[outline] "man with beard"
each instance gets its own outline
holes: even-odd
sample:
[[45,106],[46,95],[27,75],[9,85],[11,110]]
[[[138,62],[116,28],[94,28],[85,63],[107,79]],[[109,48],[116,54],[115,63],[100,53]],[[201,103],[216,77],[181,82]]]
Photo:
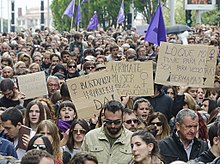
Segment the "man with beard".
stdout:
[[86,151],[90,153],[95,156],[98,160],[99,163],[111,164],[114,163],[114,164],[121,163],[129,163],[130,160],[131,162],[132,156],[130,144],[130,140],[132,132],[128,130],[122,125],[123,121],[123,107],[121,103],[117,101],[113,100],[112,100],[108,102],[107,102],[104,107],[104,114],[105,118],[102,127],[92,130],[86,134],[83,142],[81,147],[82,151]]
[[24,102],[25,95],[23,93],[19,92],[14,83],[11,79],[7,78],[4,78],[0,83],[0,90],[2,93],[3,97],[0,98],[0,106],[3,107],[7,107],[5,108],[12,107],[23,108],[23,106],[26,106],[29,101],[25,100]]

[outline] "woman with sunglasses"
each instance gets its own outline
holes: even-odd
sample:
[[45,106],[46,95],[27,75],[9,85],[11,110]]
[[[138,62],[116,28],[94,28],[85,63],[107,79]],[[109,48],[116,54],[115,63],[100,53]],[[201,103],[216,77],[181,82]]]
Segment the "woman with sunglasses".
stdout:
[[92,73],[96,71],[96,65],[94,61],[86,61],[83,65],[84,76],[85,75],[86,75],[90,73]]
[[36,134],[36,135],[32,137],[28,144],[26,151],[28,151],[34,149],[40,149],[45,150],[52,155],[53,155],[53,148],[51,143],[49,139],[41,134]]
[[67,61],[67,79],[74,78],[80,76],[79,72],[77,68],[77,64],[75,60],[71,60],[71,59]]
[[86,120],[82,119],[78,119],[74,120],[71,126],[68,136],[67,144],[65,145],[64,150],[65,151],[71,154],[72,158],[78,151],[79,153],[81,149],[81,145],[85,136],[85,135],[90,129],[89,125]]
[[129,163],[132,164],[163,164],[163,162],[160,158],[159,152],[159,148],[156,140],[154,136],[150,133],[145,130],[140,130],[133,133],[131,139],[131,147],[133,156],[133,160]]
[[151,125],[155,126],[156,131],[156,135],[155,136],[156,140],[160,140],[165,138],[166,137],[170,135],[170,128],[167,120],[164,114],[163,114],[159,112],[155,112],[150,115],[149,116],[147,121],[147,125],[149,126]]

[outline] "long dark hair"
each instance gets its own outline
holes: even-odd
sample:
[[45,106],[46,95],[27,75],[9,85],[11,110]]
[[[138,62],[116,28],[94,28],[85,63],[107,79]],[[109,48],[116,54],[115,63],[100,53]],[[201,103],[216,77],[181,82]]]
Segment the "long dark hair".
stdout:
[[54,155],[53,152],[52,144],[51,143],[47,137],[41,134],[37,134],[31,138],[27,146],[26,152],[30,150],[35,149],[33,146],[35,141],[39,138],[41,138],[42,139],[45,146],[46,147],[45,150],[52,155]]
[[68,148],[71,152],[74,148],[74,139],[73,134],[74,136],[73,132],[74,129],[77,123],[78,124],[85,130],[85,135],[90,129],[89,125],[86,120],[82,119],[77,119],[75,120],[74,120],[70,128],[69,135],[69,137],[66,145],[67,145]]
[[149,132],[145,130],[139,130],[135,132],[134,132],[131,137],[132,139],[134,136],[138,136],[147,144],[148,144],[152,143],[154,146],[151,152],[151,156],[155,156],[159,157],[159,147],[157,142],[154,136]]

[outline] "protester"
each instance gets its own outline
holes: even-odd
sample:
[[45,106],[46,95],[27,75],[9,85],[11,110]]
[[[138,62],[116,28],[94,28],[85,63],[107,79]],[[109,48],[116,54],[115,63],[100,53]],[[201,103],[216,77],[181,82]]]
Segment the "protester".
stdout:
[[118,163],[119,160],[122,163],[127,163],[131,160],[132,156],[131,153],[130,142],[131,132],[123,127],[122,125],[123,119],[123,107],[121,103],[117,101],[113,100],[111,100],[105,104],[104,111],[105,118],[104,123],[102,127],[92,130],[86,134],[86,135],[81,147],[82,151],[86,151],[92,154],[97,158],[100,163]]
[[23,108],[21,107],[25,106],[24,101],[25,95],[23,93],[19,92],[14,83],[11,79],[7,78],[5,79],[3,79],[0,83],[0,90],[2,91],[3,97],[0,98],[0,106],[3,107],[13,107],[17,106],[19,108]]
[[25,155],[21,160],[21,164],[31,164],[29,163],[36,164],[55,164],[56,162],[54,160],[53,156],[46,151],[44,150],[38,150],[34,149],[29,151],[25,154]]
[[147,125],[152,125],[156,126],[156,134],[155,136],[156,140],[161,140],[165,138],[170,135],[170,127],[165,116],[161,113],[159,112],[155,112],[150,115],[149,116],[147,120]]
[[9,141],[1,137],[0,138],[0,155],[3,156],[11,156],[17,158],[18,158],[17,155],[16,150],[13,144]]
[[52,145],[50,141],[47,137],[42,135],[43,134],[37,134],[31,138],[27,146],[27,147],[26,151],[28,152],[30,150],[34,149],[38,149],[45,150],[52,155],[53,155],[53,149]]
[[64,151],[66,151],[71,154],[71,157],[73,157],[76,153],[81,151],[81,147],[83,140],[85,136],[89,131],[90,129],[89,125],[86,120],[82,119],[78,119],[74,120],[69,130],[68,139],[65,146]]
[[40,122],[37,128],[36,133],[37,134],[41,134],[47,137],[50,141],[53,147],[53,154],[56,161],[56,164],[62,164],[62,159],[63,157],[62,152],[60,146],[60,140],[58,128],[56,125],[56,124],[49,120],[44,120]]
[[147,120],[148,116],[154,112],[154,110],[152,106],[148,100],[144,98],[139,98],[141,99],[138,99],[134,102],[133,109],[137,116],[139,118],[143,119],[143,121],[147,122]]
[[133,133],[131,139],[131,143],[132,153],[134,157],[133,161],[129,163],[132,164],[138,164],[147,163],[152,164],[150,163],[157,164],[162,164],[163,162],[159,154],[159,148],[157,144],[157,142],[153,135],[145,130],[140,130],[138,131]]
[[198,122],[198,116],[195,112],[190,109],[181,109],[183,110],[179,111],[176,117],[176,129],[173,133],[173,134],[166,138],[160,141],[159,142],[160,153],[167,164],[172,162],[176,160],[181,160],[186,162],[192,159],[194,159],[198,157],[202,152],[207,150],[208,146],[206,142],[196,138],[196,137],[198,130],[199,123]]
[[209,163],[213,161],[216,158],[220,156],[219,143],[220,145],[219,141],[220,143],[219,139],[220,135],[220,126],[219,122],[215,122],[215,123],[211,125],[208,132],[210,144],[211,145],[210,149],[205,151],[199,156],[197,160],[205,163]]
[[97,158],[93,155],[89,153],[85,152],[79,152],[81,153],[77,153],[70,161],[69,164],[87,164],[85,163],[94,164],[98,164],[98,162]]
[[139,121],[136,115],[133,110],[125,108],[123,112],[124,112],[123,117],[123,124],[125,127],[126,128],[131,131],[133,132],[137,131],[137,129]]
[[[10,137],[13,141],[14,148],[16,148],[16,152],[19,160],[20,159],[24,156],[25,153],[25,150],[18,148],[19,132],[20,129],[23,123],[23,116],[22,114],[18,109],[14,107],[11,107],[2,113],[1,117],[2,123],[3,128],[4,126],[4,133]],[[29,135],[29,136],[25,134],[23,136],[22,134],[22,138],[23,144],[24,142],[27,146],[27,142],[28,143],[30,138],[32,137],[34,133],[32,131]]]
[[50,117],[47,116],[47,113],[42,103],[38,100],[34,100],[29,103],[28,104],[26,108],[25,114],[24,125],[29,127],[34,131],[36,131],[38,125],[41,121],[46,119]]
[[58,111],[58,125],[57,123],[59,130],[59,132],[62,134],[66,132],[71,126],[73,121],[78,118],[76,108],[75,106],[71,101],[67,100],[65,101],[63,101],[60,105]]

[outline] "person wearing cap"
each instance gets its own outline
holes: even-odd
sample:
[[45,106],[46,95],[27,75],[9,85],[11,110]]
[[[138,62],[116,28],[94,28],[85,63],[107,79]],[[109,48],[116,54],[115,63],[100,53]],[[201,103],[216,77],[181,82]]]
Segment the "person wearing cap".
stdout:
[[96,64],[96,71],[100,71],[104,69],[106,69],[106,65],[104,64]]

